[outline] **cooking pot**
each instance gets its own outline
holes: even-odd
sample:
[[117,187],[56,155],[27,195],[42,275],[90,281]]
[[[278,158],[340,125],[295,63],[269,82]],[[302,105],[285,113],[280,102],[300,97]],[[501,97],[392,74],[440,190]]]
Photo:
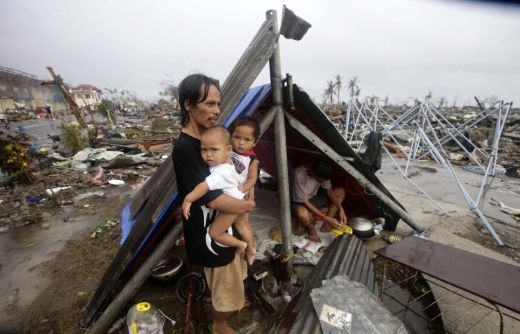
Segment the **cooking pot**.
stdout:
[[156,279],[163,281],[169,280],[176,276],[180,271],[182,267],[183,263],[182,259],[174,256],[169,256],[159,262],[156,267],[151,270],[151,276]]
[[373,225],[372,221],[362,217],[355,217],[350,219],[349,218],[348,225],[352,228],[354,236],[355,235],[361,239],[367,239],[373,237],[375,234]]

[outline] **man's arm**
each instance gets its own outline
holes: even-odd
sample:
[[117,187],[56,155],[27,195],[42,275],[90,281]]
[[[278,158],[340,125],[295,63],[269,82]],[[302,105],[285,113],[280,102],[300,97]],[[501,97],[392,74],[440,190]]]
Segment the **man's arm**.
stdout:
[[337,208],[339,213],[339,216],[343,223],[346,223],[346,217],[342,204],[336,196],[333,191],[332,188],[330,188],[326,190],[326,193],[328,197],[331,201]]
[[255,201],[249,201],[241,200],[237,199],[225,194],[222,194],[211,201],[206,205],[210,208],[215,209],[220,212],[224,212],[234,214],[240,214],[251,211],[255,208]]
[[307,201],[303,203],[306,208],[311,212],[316,215],[322,218],[324,222],[328,224],[333,228],[340,228],[341,224],[337,221],[337,219],[329,217],[323,213],[311,203]]

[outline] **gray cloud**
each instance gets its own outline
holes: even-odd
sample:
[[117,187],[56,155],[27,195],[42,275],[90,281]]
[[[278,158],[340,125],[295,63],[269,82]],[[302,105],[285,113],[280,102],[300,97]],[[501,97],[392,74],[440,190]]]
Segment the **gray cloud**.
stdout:
[[[462,103],[476,95],[483,97],[493,95],[516,104],[520,103],[518,88],[520,84],[520,7],[486,5],[481,2],[457,1],[382,0],[362,1],[288,1],[286,5],[313,25],[302,41],[281,40],[282,70],[293,74],[295,80],[319,102],[327,80],[337,73],[343,75],[345,81],[354,75],[359,76],[363,95],[389,96],[392,101],[400,101],[412,96],[422,97],[431,89],[436,96],[456,97]],[[154,98],[160,89],[160,83],[167,80],[178,82],[189,73],[200,71],[224,80],[264,20],[266,9],[276,9],[281,17],[281,1],[185,1],[181,3],[169,1],[110,1],[94,0],[86,2],[68,1],[25,1],[5,0],[0,3],[0,64],[48,78],[45,66],[50,65],[71,84],[90,83],[100,87],[115,87],[137,92],[143,98]],[[268,72],[264,70],[255,84],[268,83]]]

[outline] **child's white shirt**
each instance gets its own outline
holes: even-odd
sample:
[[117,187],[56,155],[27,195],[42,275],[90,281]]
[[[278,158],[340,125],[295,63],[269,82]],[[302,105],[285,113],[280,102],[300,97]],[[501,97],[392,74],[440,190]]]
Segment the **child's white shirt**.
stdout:
[[[235,166],[227,163],[223,163],[212,167],[210,167],[210,175],[206,179],[209,189],[212,190],[221,189],[226,194],[232,197],[239,199],[243,199],[246,193],[242,193],[237,187],[241,184],[240,181],[241,177],[237,171],[235,170]],[[247,177],[247,169],[246,171],[246,179]]]

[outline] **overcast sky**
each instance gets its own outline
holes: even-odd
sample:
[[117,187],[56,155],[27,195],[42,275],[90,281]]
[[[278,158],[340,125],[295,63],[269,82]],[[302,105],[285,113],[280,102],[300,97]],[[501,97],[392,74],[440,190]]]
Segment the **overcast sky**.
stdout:
[[[223,82],[265,19],[267,9],[276,9],[280,19],[283,4],[313,25],[301,42],[280,38],[282,73],[292,73],[295,82],[304,88],[317,102],[321,102],[326,83],[336,74],[343,75],[345,85],[350,77],[359,76],[361,96],[374,95],[403,103],[413,97],[422,98],[431,90],[435,99],[445,95],[451,105],[455,98],[458,104],[469,103],[475,95],[483,98],[491,95],[520,105],[520,6],[491,5],[484,2],[437,0],[319,0],[254,1],[244,0],[196,1],[91,0],[87,1],[51,0],[44,1],[0,0],[0,65],[27,72],[44,79],[51,79],[44,66],[50,65],[70,84],[90,83],[102,89],[106,87],[129,90],[146,99],[157,98],[163,81],[179,82],[185,75],[198,71],[217,78]],[[267,66],[254,84],[269,82]],[[345,88],[342,99],[347,99]]]

